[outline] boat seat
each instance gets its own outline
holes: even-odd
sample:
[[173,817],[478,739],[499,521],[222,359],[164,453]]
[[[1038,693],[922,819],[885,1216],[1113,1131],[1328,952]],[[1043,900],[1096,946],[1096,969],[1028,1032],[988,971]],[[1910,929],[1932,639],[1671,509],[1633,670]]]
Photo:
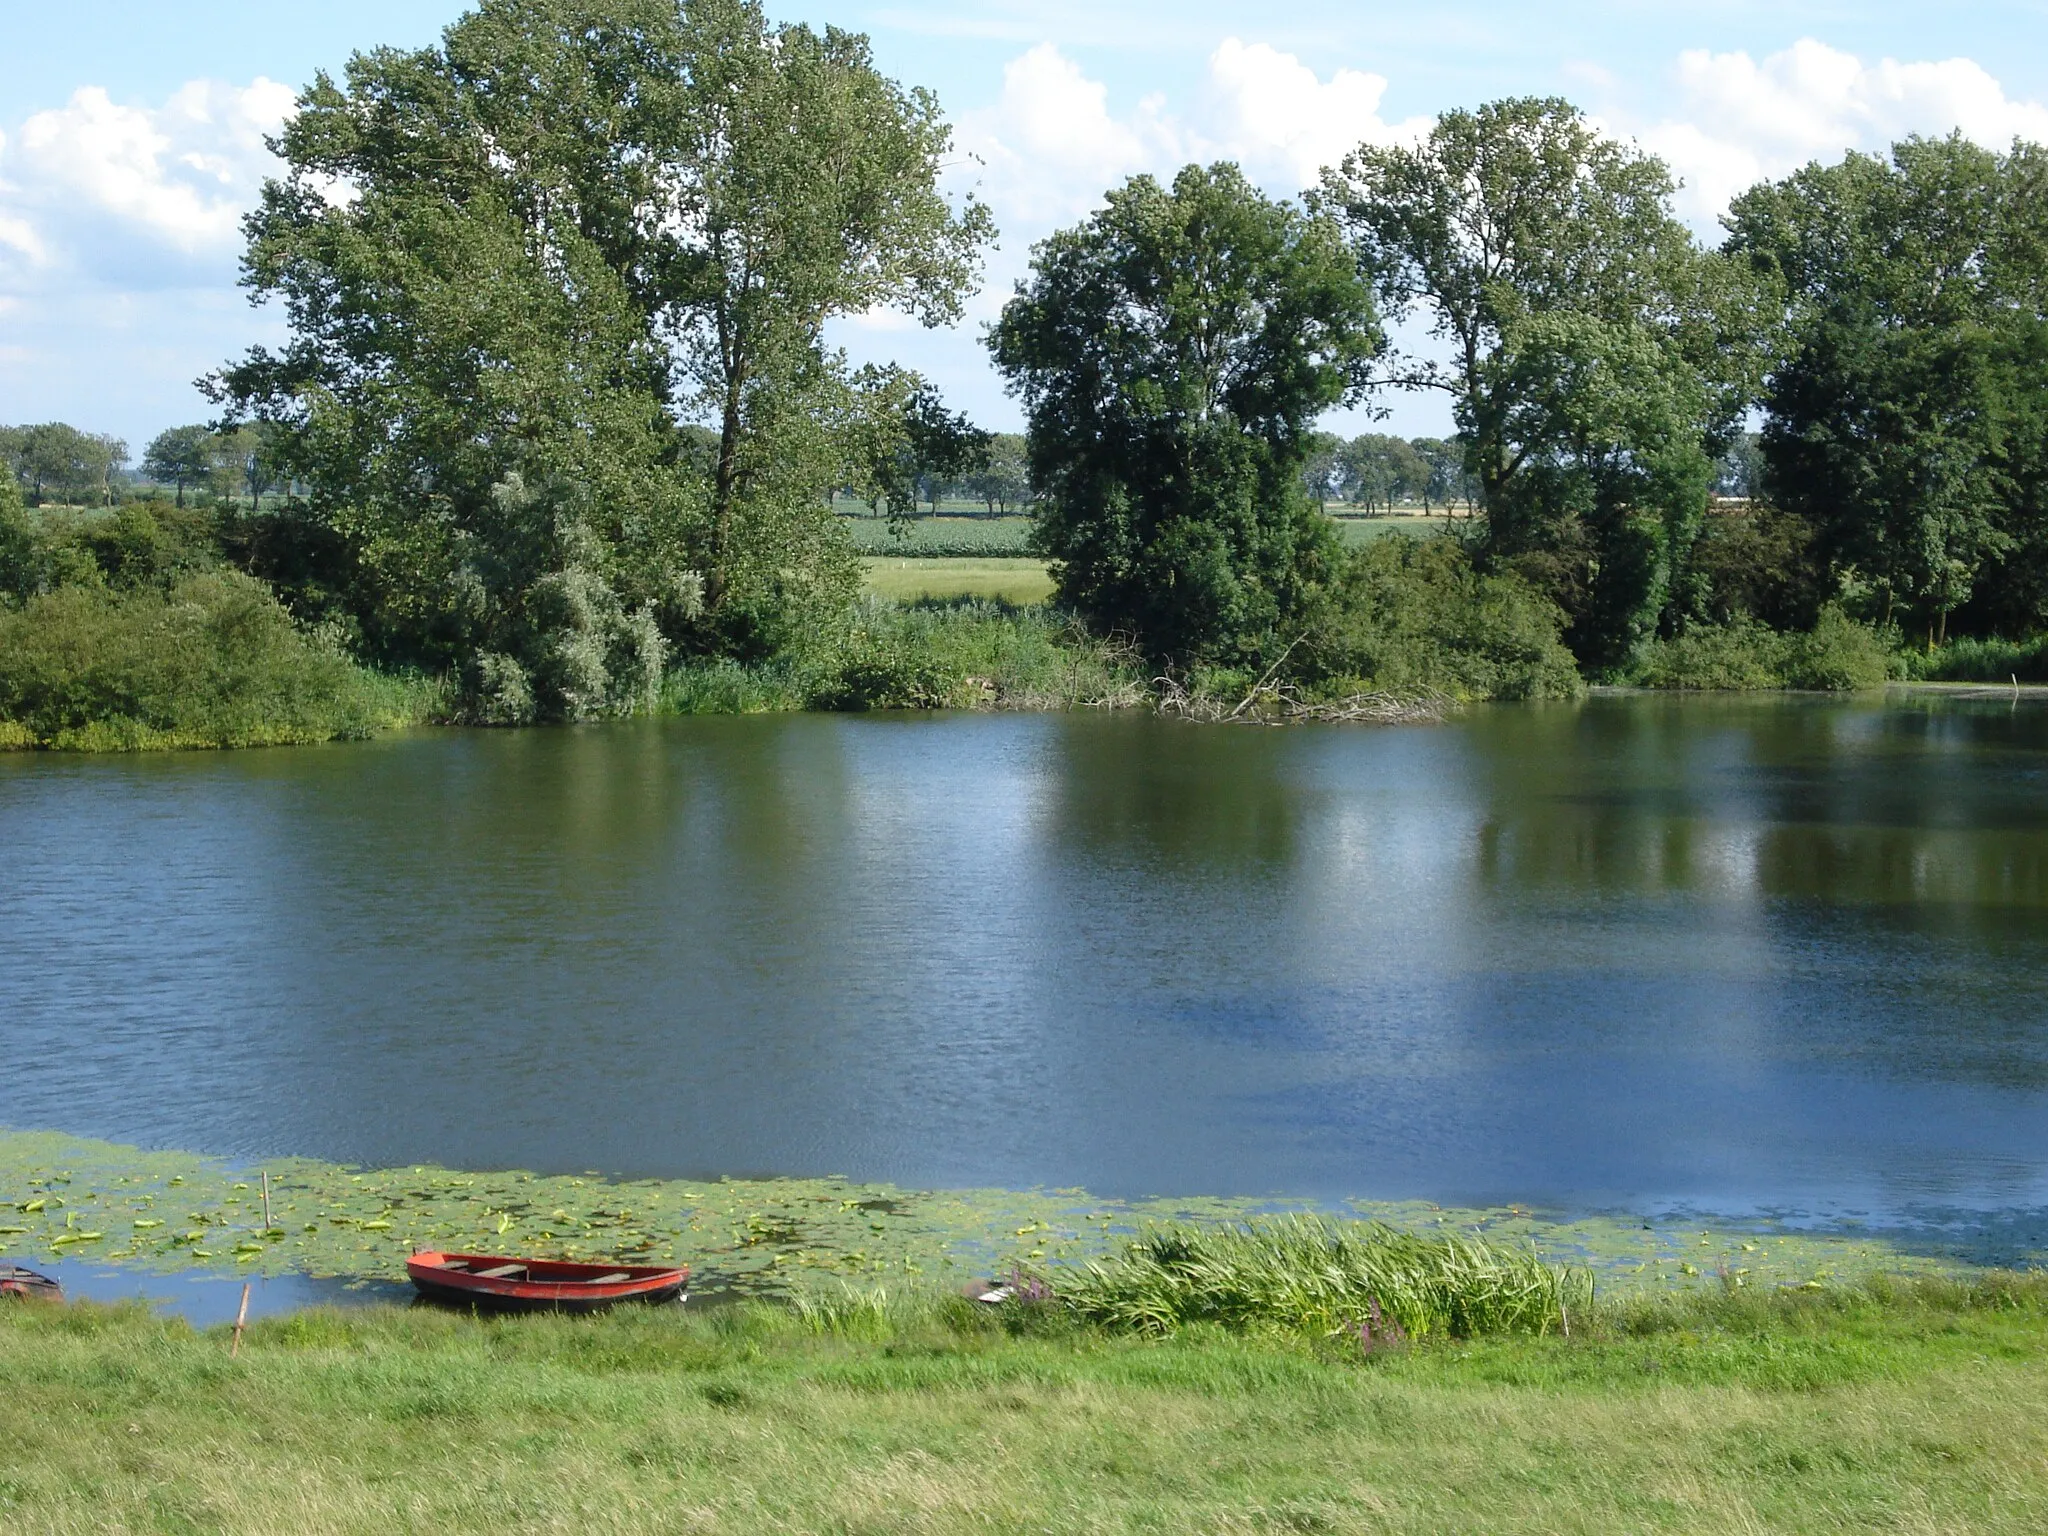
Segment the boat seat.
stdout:
[[596,1285],[621,1283],[632,1278],[628,1272],[616,1272],[595,1277],[585,1283]]
[[515,1263],[474,1272],[482,1278],[505,1279],[524,1272],[527,1266]]

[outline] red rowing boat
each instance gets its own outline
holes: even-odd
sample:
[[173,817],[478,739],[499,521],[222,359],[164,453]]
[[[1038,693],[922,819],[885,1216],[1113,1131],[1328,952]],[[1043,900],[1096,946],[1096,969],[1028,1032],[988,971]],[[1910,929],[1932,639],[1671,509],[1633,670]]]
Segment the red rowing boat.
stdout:
[[659,1304],[681,1296],[689,1276],[688,1266],[646,1266],[582,1263],[428,1251],[415,1254],[407,1261],[408,1274],[422,1295],[440,1301],[510,1310],[595,1311],[629,1299]]
[[0,1260],[0,1296],[11,1296],[59,1301],[63,1299],[61,1288],[56,1280],[31,1269]]

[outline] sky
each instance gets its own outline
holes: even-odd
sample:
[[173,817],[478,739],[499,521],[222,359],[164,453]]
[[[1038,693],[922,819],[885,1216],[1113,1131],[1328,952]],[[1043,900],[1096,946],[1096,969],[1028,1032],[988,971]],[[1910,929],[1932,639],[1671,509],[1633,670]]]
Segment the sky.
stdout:
[[[832,338],[857,360],[895,360],[921,369],[980,423],[1014,429],[1020,416],[987,362],[981,335],[1027,267],[1032,242],[1098,207],[1103,190],[1140,171],[1168,175],[1190,160],[1236,159],[1271,194],[1294,195],[1358,142],[1413,139],[1442,111],[1511,95],[1566,95],[1612,132],[1664,157],[1682,182],[1676,211],[1711,239],[1730,197],[1755,181],[1912,134],[1954,131],[2001,149],[2016,136],[2048,142],[2048,0],[1931,4],[1574,0],[1548,5],[1367,0],[1185,0],[779,4],[771,16],[866,32],[886,73],[936,91],[957,135],[948,188],[986,201],[1002,233],[962,326],[931,333],[888,313],[841,322]],[[208,416],[194,379],[250,347],[283,339],[282,321],[238,288],[239,222],[275,165],[264,145],[317,71],[339,72],[358,49],[427,46],[464,7],[452,0],[220,0],[204,4],[157,0],[0,0],[0,422],[59,420],[124,437],[135,456],[158,430]],[[1382,430],[1447,431],[1445,410],[1433,397],[1393,397]],[[1353,410],[1327,425],[1364,431],[1371,416]]]

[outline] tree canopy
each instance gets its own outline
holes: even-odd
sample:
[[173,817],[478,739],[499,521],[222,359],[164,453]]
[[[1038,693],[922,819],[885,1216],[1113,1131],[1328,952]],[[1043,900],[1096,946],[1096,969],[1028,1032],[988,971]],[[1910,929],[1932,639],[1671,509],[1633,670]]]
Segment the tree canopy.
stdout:
[[1686,560],[1703,514],[1713,462],[1739,423],[1760,364],[1754,296],[1743,269],[1699,248],[1668,208],[1673,184],[1662,162],[1602,135],[1566,101],[1526,97],[1444,114],[1417,147],[1363,145],[1323,178],[1317,205],[1342,218],[1389,318],[1421,310],[1451,356],[1391,355],[1380,379],[1391,386],[1448,392],[1486,519],[1486,554],[1521,564],[1572,614],[1574,649],[1593,666],[1615,664],[1660,621],[1679,625],[1698,606]]
[[1328,575],[1333,539],[1300,478],[1317,416],[1358,394],[1382,339],[1370,296],[1334,224],[1257,193],[1234,165],[1184,168],[1169,188],[1142,176],[1109,193],[1102,211],[1037,246],[1032,269],[990,337],[996,364],[1025,403],[1038,543],[1053,564],[1060,598],[1101,627],[1132,632],[1156,660],[1173,665],[1259,662],[1293,643]]
[[[931,324],[955,318],[990,224],[978,204],[951,209],[935,185],[950,135],[929,92],[904,90],[875,70],[861,36],[772,23],[746,0],[488,0],[427,49],[356,55],[342,83],[318,76],[278,144],[287,167],[249,221],[248,286],[283,301],[293,340],[279,353],[259,349],[212,381],[229,412],[274,424],[278,468],[312,488],[305,513],[346,553],[335,586],[371,655],[466,669],[482,714],[584,714],[631,706],[672,648],[770,649],[851,591],[853,563],[824,503],[841,474],[856,392],[822,331],[833,316],[893,305]],[[687,429],[696,422],[718,436],[708,462]]]
[[62,421],[0,428],[0,456],[32,506],[52,497],[97,504],[112,501],[114,476],[127,461],[127,445],[117,437],[85,431]]
[[1931,645],[1988,578],[1988,617],[2029,629],[2048,619],[2048,423],[2039,399],[2048,349],[2048,155],[2030,145],[2003,156],[1954,137],[1905,140],[1886,157],[1855,154],[1749,190],[1732,207],[1729,247],[1778,279],[1785,294],[1785,358],[1769,379],[1762,447],[1767,488],[1781,506],[1813,524],[1821,553],[1844,583],[1873,591],[1881,619],[1917,618]]

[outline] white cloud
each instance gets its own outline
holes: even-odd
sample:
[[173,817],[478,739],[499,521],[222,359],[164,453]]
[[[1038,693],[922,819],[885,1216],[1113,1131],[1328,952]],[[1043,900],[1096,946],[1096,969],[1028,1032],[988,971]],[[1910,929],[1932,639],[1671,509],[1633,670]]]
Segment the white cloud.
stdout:
[[1733,196],[1759,180],[1783,176],[1814,159],[1833,160],[1849,149],[1880,150],[1908,134],[1942,135],[1956,129],[1987,147],[2005,149],[2016,136],[2048,143],[2048,105],[2010,99],[1997,79],[1970,58],[1902,63],[1888,58],[1871,64],[1810,38],[1758,62],[1745,53],[1685,52],[1677,64],[1678,111],[1639,134],[1644,146],[1664,156],[1687,184],[1679,202],[1683,213],[1704,223],[1716,219]]
[[232,258],[240,244],[239,219],[253,204],[262,179],[276,167],[263,141],[280,127],[292,107],[292,91],[261,76],[245,87],[210,81],[189,81],[159,107],[118,104],[101,87],[81,87],[62,108],[33,114],[0,150],[0,241],[40,268],[55,265],[134,282],[189,280],[195,267],[208,268],[232,282]]
[[1294,191],[1314,183],[1323,167],[1334,165],[1361,143],[1411,140],[1427,130],[1428,118],[1390,126],[1380,116],[1380,104],[1389,81],[1382,75],[1340,68],[1327,83],[1298,58],[1262,43],[1249,45],[1230,37],[1211,55],[1208,123],[1204,125],[1222,156],[1237,159],[1279,191]]
[[1006,231],[1033,237],[1098,207],[1104,192],[1140,171],[1168,177],[1189,161],[1236,160],[1270,192],[1292,196],[1361,142],[1413,137],[1428,126],[1426,118],[1390,125],[1379,115],[1386,77],[1342,68],[1326,81],[1294,55],[1233,37],[1225,39],[1210,55],[1204,86],[1188,110],[1172,111],[1163,95],[1147,96],[1127,112],[1112,112],[1105,83],[1090,78],[1052,43],[1041,43],[1010,61],[996,103],[960,117],[955,138],[980,163],[970,176]]
[[1184,153],[1177,128],[1161,118],[1162,99],[1148,97],[1135,112],[1119,118],[1109,111],[1107,86],[1089,79],[1051,43],[1041,44],[1016,57],[1005,68],[1001,93],[993,106],[961,115],[956,130],[957,143],[981,162],[974,180],[1006,231],[1013,225],[1037,231],[1079,216],[1098,204],[1103,191],[1133,174],[1177,164]]

